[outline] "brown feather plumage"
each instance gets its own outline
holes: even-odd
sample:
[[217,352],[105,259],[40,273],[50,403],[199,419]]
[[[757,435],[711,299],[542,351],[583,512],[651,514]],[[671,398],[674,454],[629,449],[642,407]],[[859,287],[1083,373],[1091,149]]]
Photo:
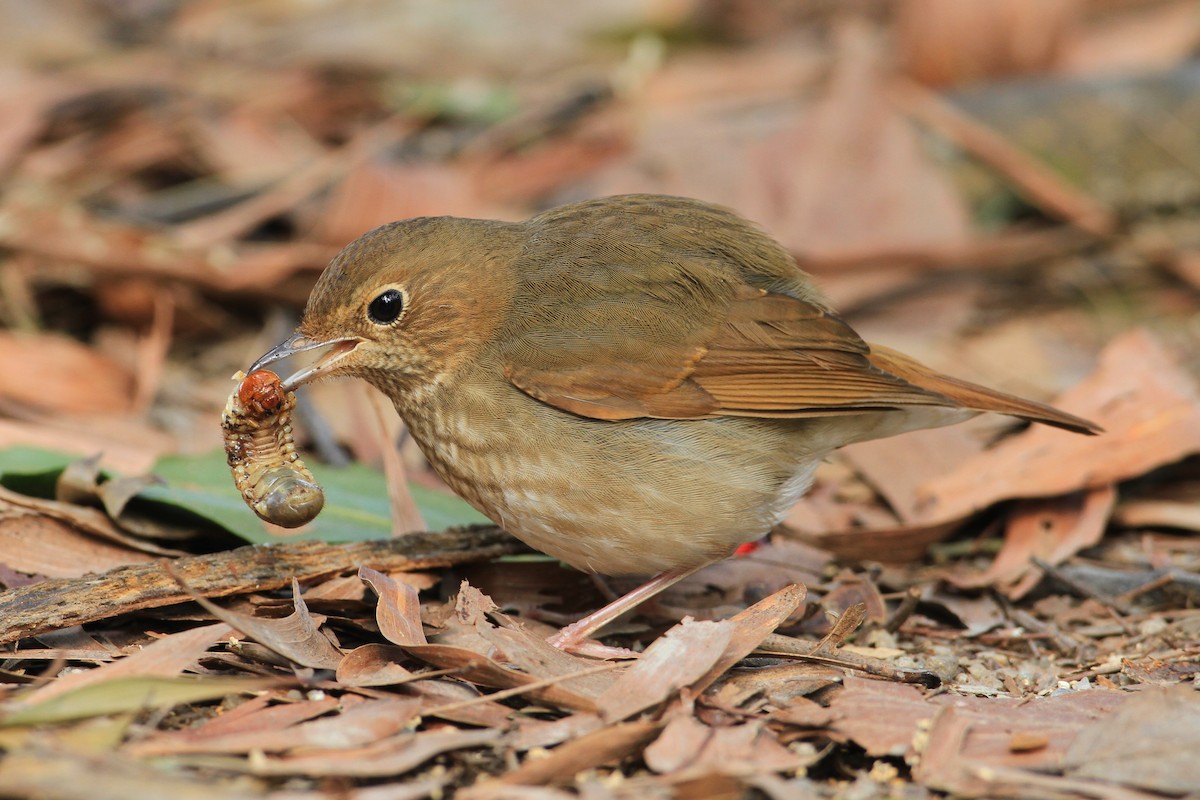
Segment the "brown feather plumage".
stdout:
[[[1096,433],[1095,425],[1052,408],[943,375],[893,351],[868,344],[832,311],[785,250],[758,228],[725,209],[683,198],[633,194],[564,206],[520,223],[438,218],[402,221],[371,231],[346,248],[319,279],[297,334],[258,362],[256,368],[301,349],[334,346],[319,364],[288,380],[289,386],[329,374],[363,377],[391,398],[431,463],[448,484],[489,517],[535,547],[585,570],[614,574],[665,572],[668,581],[727,554],[776,524],[807,487],[820,460],[844,444],[960,421],[983,411],[997,411],[1086,433]],[[583,626],[556,643],[567,644],[592,628]]]

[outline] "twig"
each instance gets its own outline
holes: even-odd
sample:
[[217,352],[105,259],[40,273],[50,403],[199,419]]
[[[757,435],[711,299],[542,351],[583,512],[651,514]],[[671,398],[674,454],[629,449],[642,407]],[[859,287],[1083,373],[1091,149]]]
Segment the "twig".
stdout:
[[506,699],[559,684],[574,679],[610,671],[627,665],[623,662],[609,662],[563,675],[549,677],[469,699],[427,709],[420,709],[420,716],[441,716],[447,713],[478,704]]
[[921,591],[919,587],[912,586],[907,590],[903,599],[893,614],[887,621],[884,629],[890,633],[897,633],[903,625],[917,608],[921,598]]
[[1109,209],[1084,192],[1068,184],[1050,168],[1013,144],[983,123],[965,114],[932,92],[910,81],[898,81],[890,87],[890,97],[902,111],[932,128],[1003,174],[1041,207],[1069,221],[1080,229],[1100,237],[1110,236],[1116,229],[1116,217]]
[[761,646],[754,651],[756,655],[779,656],[810,661],[857,671],[888,680],[905,683],[914,683],[933,688],[941,685],[941,679],[933,672],[926,670],[899,668],[877,659],[867,658],[843,651],[837,651],[835,655],[816,653],[819,643],[806,642],[778,634],[770,634],[763,642]]
[[[214,597],[279,588],[295,579],[306,580],[352,570],[365,563],[382,571],[418,570],[484,560],[524,551],[525,547],[495,526],[473,526],[434,533],[416,534],[397,539],[335,544],[312,541],[250,546],[215,554],[182,557],[173,562],[175,570],[199,596]],[[47,581],[0,592],[0,643],[7,643],[52,630],[105,619],[128,612],[186,602],[190,599],[156,561],[120,567],[101,574]]]
[[308,165],[294,172],[266,191],[217,213],[176,227],[174,237],[183,248],[190,250],[205,249],[236,238],[252,230],[266,220],[292,210],[299,203],[337,180],[357,165],[397,138],[397,132],[393,123],[389,121],[359,133],[349,142],[339,149],[325,154]]
[[1021,628],[1042,635],[1054,650],[1062,654],[1070,654],[1079,651],[1081,643],[1067,632],[1061,630],[1056,626],[1044,622],[1026,611],[1015,607],[1005,599],[1001,598],[1002,605],[1010,620]]
[[1127,615],[1130,611],[1128,605],[1118,600],[1102,594],[1091,587],[1067,575],[1055,565],[1051,564],[1043,559],[1034,556],[1029,560],[1046,575],[1082,597],[1092,599],[1111,610],[1121,623],[1122,615]]

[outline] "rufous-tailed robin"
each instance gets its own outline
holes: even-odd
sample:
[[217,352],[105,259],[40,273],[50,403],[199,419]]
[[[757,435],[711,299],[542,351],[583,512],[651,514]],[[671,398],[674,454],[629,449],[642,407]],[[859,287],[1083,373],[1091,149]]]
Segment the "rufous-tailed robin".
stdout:
[[552,642],[571,649],[632,606],[771,529],[808,488],[818,463],[841,445],[959,422],[984,411],[997,412],[1086,433],[1098,431],[1094,424],[1053,408],[941,374],[904,355],[866,342],[828,307],[808,276],[773,238],[727,209],[680,197],[628,194],[558,207],[520,223],[444,217],[408,219],[375,228],[347,246],[326,269],[314,288],[296,333],[255,363],[255,369],[303,350],[324,349],[319,361],[284,381],[288,389],[325,375],[362,377],[389,397],[434,469],[455,491],[500,526],[533,547],[584,571],[610,575],[657,575],[649,583],[561,631]]

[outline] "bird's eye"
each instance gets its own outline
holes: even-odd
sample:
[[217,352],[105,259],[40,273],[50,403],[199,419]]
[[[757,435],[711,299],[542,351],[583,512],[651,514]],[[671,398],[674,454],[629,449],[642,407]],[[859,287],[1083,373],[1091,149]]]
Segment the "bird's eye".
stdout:
[[400,317],[405,305],[405,296],[403,292],[394,288],[390,288],[380,294],[368,305],[367,312],[369,319],[373,322],[380,325],[388,325],[395,322]]

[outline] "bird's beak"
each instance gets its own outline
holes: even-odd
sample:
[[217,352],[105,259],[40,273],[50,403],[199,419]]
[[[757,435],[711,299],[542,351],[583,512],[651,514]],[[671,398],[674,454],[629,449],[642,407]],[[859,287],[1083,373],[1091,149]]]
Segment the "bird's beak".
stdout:
[[327,348],[312,364],[298,371],[282,381],[283,387],[288,392],[316,378],[331,372],[337,363],[354,350],[363,341],[356,337],[348,337],[326,340],[314,340],[297,331],[289,338],[256,360],[247,372],[250,373],[263,368],[272,363],[303,352]]

